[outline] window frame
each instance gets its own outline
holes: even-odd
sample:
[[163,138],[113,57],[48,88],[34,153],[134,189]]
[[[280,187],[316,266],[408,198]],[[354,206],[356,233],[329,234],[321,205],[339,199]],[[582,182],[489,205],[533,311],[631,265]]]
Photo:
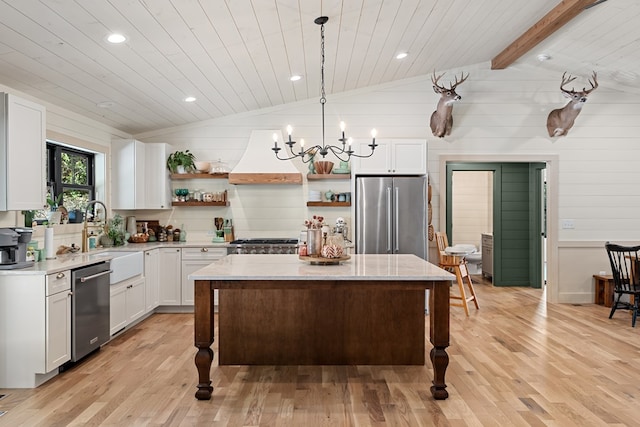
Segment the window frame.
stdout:
[[[47,154],[47,185],[48,189],[52,194],[52,198],[56,198],[66,190],[76,190],[87,191],[89,194],[89,200],[95,199],[95,153],[63,145],[47,140],[46,144]],[[67,184],[62,182],[62,164],[61,157],[64,152],[72,155],[85,157],[87,160],[87,185],[73,184]],[[60,204],[64,205],[64,197],[63,195]]]

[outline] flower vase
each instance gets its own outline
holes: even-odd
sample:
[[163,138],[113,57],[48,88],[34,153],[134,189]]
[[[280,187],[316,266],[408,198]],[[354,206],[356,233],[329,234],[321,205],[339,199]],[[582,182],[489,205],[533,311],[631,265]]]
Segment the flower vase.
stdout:
[[54,210],[47,212],[47,218],[48,224],[52,225],[56,225],[60,224],[62,212],[55,210],[56,211],[52,211]]
[[307,255],[310,256],[316,256],[316,257],[320,256],[323,244],[322,229],[307,229]]

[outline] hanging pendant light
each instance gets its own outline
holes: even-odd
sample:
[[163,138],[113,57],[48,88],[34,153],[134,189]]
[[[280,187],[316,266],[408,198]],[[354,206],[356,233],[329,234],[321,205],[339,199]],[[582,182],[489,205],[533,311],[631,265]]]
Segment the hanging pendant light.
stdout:
[[321,27],[321,96],[320,100],[321,108],[322,130],[322,145],[316,145],[305,148],[305,144],[303,139],[300,140],[300,148],[298,152],[294,151],[294,146],[296,142],[292,140],[292,127],[287,125],[288,140],[283,143],[289,147],[290,157],[280,157],[279,152],[283,149],[278,146],[277,134],[273,134],[274,144],[272,149],[279,160],[290,160],[299,157],[305,163],[311,161],[317,154],[321,155],[323,159],[330,152],[341,161],[347,162],[353,157],[366,158],[372,156],[377,146],[375,139],[377,133],[375,129],[371,130],[372,142],[368,145],[371,150],[368,154],[363,155],[355,153],[352,148],[352,138],[346,138],[345,133],[346,126],[344,122],[340,122],[341,136],[338,140],[341,144],[337,145],[325,144],[325,104],[326,104],[324,67],[325,63],[325,47],[324,24],[330,19],[325,16],[320,16],[313,21]]

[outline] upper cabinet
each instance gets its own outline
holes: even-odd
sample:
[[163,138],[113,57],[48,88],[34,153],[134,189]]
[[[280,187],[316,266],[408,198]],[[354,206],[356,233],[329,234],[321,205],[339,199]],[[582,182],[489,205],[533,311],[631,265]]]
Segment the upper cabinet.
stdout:
[[13,210],[30,210],[41,209],[45,203],[46,183],[45,177],[46,163],[46,112],[44,107],[37,104],[6,93],[0,93],[0,211]]
[[[427,173],[427,144],[426,140],[418,139],[394,139],[392,140],[385,140],[378,142],[378,146],[372,156],[367,158],[355,158],[354,163],[356,174],[373,174],[422,175]],[[355,153],[366,153],[370,151],[368,145],[370,141],[362,141],[356,144]]]
[[112,209],[167,209],[171,207],[170,190],[166,162],[168,146],[162,143],[145,143],[132,139],[112,140],[111,150],[112,160]]

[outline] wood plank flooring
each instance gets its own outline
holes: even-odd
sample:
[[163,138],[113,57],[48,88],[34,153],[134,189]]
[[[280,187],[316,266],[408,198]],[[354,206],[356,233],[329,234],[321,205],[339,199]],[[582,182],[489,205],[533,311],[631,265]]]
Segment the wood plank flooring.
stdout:
[[452,307],[450,363],[446,378],[450,397],[445,401],[434,401],[429,391],[431,372],[430,362],[425,367],[391,366],[217,366],[217,351],[212,372],[214,391],[212,401],[197,401],[194,397],[197,380],[194,364],[193,321],[190,314],[156,314],[109,343],[98,353],[35,390],[1,390],[0,410],[8,411],[0,419],[0,426],[419,426],[628,426],[640,424],[640,327],[633,329],[628,312],[620,311],[609,321],[607,308],[595,305],[545,304],[541,290],[517,288],[496,288],[479,282],[474,276],[480,307],[465,318],[462,308]]

